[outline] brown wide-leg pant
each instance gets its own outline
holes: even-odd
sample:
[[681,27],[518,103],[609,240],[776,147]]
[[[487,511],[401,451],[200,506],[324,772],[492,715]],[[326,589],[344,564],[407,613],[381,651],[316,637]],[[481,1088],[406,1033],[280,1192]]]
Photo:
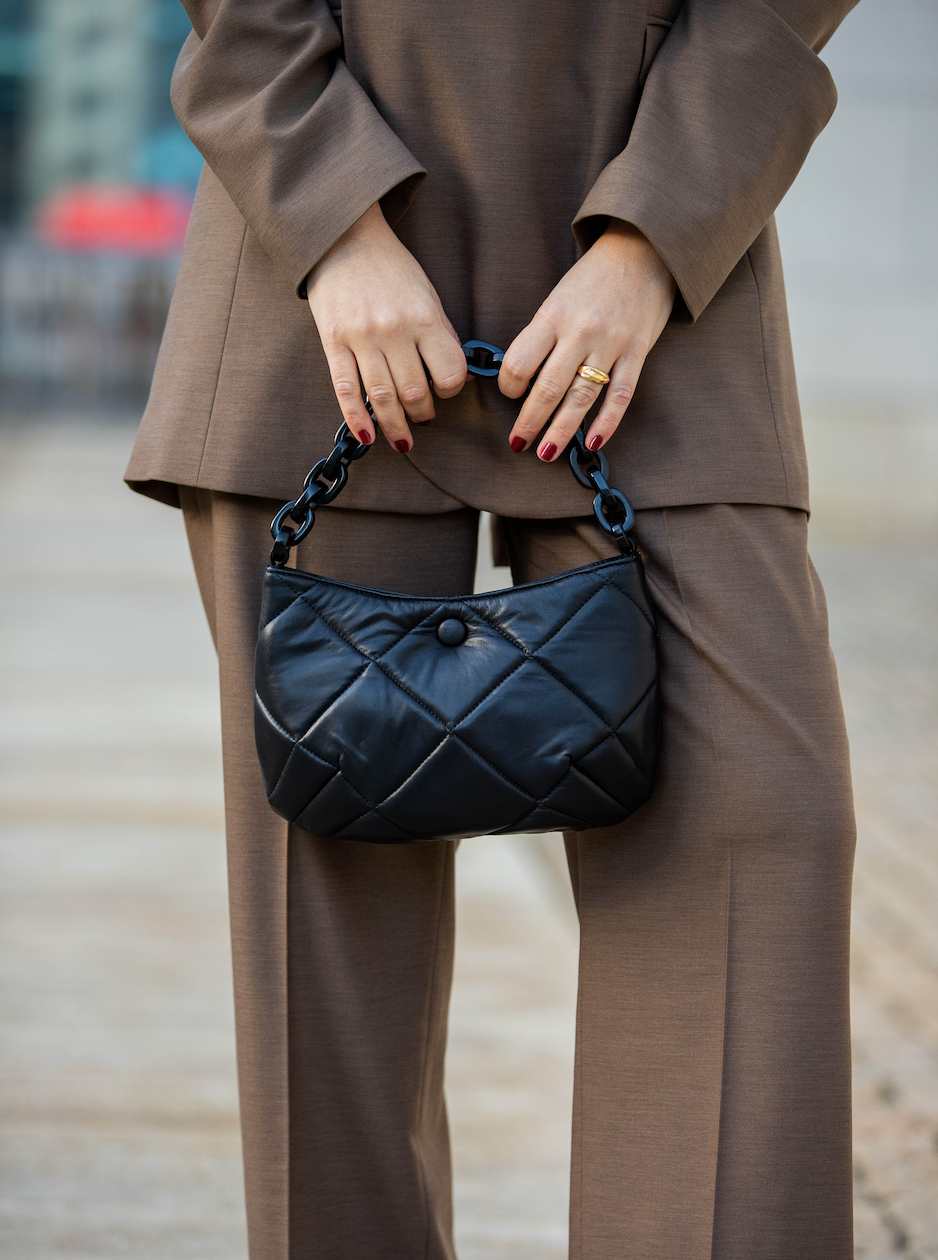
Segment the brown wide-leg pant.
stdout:
[[[663,753],[654,798],[621,827],[564,836],[581,929],[572,1141],[570,1253],[574,1260],[847,1260],[852,1256],[850,1062],[848,979],[849,910],[855,837],[847,743],[821,585],[806,548],[807,518],[800,510],[760,505],[709,505],[640,511],[636,526],[659,619],[664,720]],[[455,841],[390,846],[324,840],[286,824],[266,804],[253,744],[252,668],[261,579],[275,504],[261,499],[183,489],[185,522],[220,665],[237,1052],[251,1260],[452,1260],[451,1164],[443,1076],[453,950]],[[416,594],[470,591],[479,516],[467,506],[434,516],[323,509],[296,562],[305,569]],[[535,579],[613,552],[612,543],[586,518],[504,522],[514,581]]]

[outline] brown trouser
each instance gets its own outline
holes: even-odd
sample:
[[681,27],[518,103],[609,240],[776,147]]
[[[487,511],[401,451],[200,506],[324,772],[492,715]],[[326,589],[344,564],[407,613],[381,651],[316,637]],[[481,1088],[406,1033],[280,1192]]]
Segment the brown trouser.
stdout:
[[[636,526],[659,619],[664,726],[662,758],[654,798],[622,826],[564,836],[581,929],[575,1065],[570,1230],[573,1260],[848,1260],[852,1256],[850,1062],[848,979],[849,914],[855,837],[848,750],[822,588],[806,547],[807,517],[800,509],[755,505],[709,505],[640,511]],[[183,489],[185,522],[220,665],[237,1050],[251,1260],[452,1260],[451,1168],[443,1073],[453,955],[455,842],[387,846],[323,840],[286,824],[266,804],[253,744],[252,667],[261,580],[275,504],[261,499]],[[301,568],[418,594],[467,592],[474,572],[478,514],[469,507],[431,516],[324,509],[296,560]],[[514,581],[535,579],[615,551],[590,518],[505,522]]]

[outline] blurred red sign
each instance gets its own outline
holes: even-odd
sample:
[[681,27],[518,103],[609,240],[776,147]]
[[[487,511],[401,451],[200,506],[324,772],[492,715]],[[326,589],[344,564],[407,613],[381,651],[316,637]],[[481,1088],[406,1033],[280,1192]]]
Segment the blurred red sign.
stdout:
[[165,253],[177,250],[182,245],[192,201],[179,192],[132,187],[73,186],[57,192],[39,208],[36,225],[37,235],[46,243],[60,248],[80,250],[111,250],[138,253]]

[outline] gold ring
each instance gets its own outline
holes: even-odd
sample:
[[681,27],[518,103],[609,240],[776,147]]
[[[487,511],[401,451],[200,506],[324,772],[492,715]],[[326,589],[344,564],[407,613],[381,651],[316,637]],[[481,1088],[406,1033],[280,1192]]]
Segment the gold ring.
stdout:
[[583,363],[577,370],[577,374],[587,380],[600,385],[608,383],[610,379],[609,374],[602,370],[591,365]]

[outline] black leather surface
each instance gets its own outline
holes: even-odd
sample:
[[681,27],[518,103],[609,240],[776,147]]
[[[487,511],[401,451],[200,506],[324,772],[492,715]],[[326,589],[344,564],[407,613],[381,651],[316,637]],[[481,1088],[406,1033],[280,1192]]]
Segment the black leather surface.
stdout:
[[383,842],[404,842],[496,833],[583,829],[617,823],[647,799],[652,789],[658,739],[658,697],[654,622],[638,559],[623,554],[548,579],[466,597],[415,597],[342,583],[288,568],[268,567],[257,647],[255,713],[256,742],[270,802],[283,817],[320,836]]

